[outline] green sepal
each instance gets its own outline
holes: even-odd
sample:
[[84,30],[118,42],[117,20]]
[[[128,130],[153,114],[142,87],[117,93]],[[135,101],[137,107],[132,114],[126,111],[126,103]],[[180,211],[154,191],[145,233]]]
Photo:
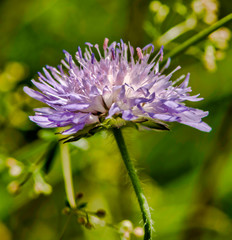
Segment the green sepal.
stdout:
[[71,208],[71,207],[67,199],[65,199],[65,206],[69,208]]
[[87,204],[87,202],[84,202],[80,204],[80,206],[79,204],[77,208],[79,209],[83,209],[83,208],[87,207],[88,202]]
[[[94,124],[87,125],[81,130],[80,130],[76,133],[60,139],[60,141],[64,141],[64,143],[77,141],[82,138],[87,138],[93,136],[94,134],[103,130],[109,130],[113,128],[123,128],[130,127],[134,128],[138,130],[143,129],[148,129],[160,131],[165,131],[169,130],[168,125],[160,121],[149,118],[144,118],[144,117],[131,121],[127,121],[122,118],[119,116],[111,118],[110,118]],[[62,135],[62,132],[57,133]]]
[[168,131],[170,130],[167,124],[163,123],[162,121],[156,120],[149,118],[143,118],[139,119],[135,120],[135,121],[141,130],[142,129],[149,129],[159,131]]
[[[76,133],[60,139],[60,141],[64,141],[64,143],[69,142],[77,141],[82,138],[84,138],[89,137],[93,135],[101,129],[99,128],[103,128],[102,127],[100,123],[96,123],[98,124],[93,124],[85,126],[82,130],[80,130]],[[57,134],[62,134],[62,132],[58,132]]]
[[123,119],[120,117],[115,117],[117,118],[112,118],[105,120],[102,124],[103,127],[107,129],[118,128],[132,127],[138,129],[137,125],[135,125],[137,124],[131,121],[127,121]]

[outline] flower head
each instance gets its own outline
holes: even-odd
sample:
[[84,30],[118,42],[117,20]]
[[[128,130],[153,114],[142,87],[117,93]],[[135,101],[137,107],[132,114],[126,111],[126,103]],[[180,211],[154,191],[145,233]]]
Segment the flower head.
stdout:
[[[172,74],[180,68],[179,66],[166,76],[162,73],[169,66],[170,58],[164,67],[160,71],[159,64],[163,57],[163,48],[150,60],[155,47],[151,44],[147,45],[143,49],[139,48],[134,49],[130,44],[126,44],[122,41],[119,43],[114,42],[108,46],[108,39],[106,38],[103,45],[103,53],[99,50],[99,46],[86,43],[87,47],[83,54],[79,46],[75,57],[77,64],[69,53],[64,50],[65,58],[57,68],[46,66],[43,70],[44,74],[38,73],[39,76],[38,81],[32,80],[33,84],[41,91],[36,91],[28,87],[24,87],[24,91],[32,97],[48,105],[50,107],[39,108],[35,109],[35,116],[30,116],[31,120],[44,128],[64,127],[68,126],[71,127],[61,133],[71,135],[82,131],[87,132],[103,126],[105,122],[112,120],[119,119],[125,122],[141,123],[152,120],[155,123],[162,121],[173,122],[175,121],[208,132],[212,129],[206,123],[202,122],[202,118],[208,115],[208,112],[185,106],[184,101],[200,101],[199,95],[190,96],[191,89],[188,85],[189,79],[189,74],[174,81],[171,80]],[[184,78],[181,84],[177,83]],[[97,53],[98,57],[94,57]]]

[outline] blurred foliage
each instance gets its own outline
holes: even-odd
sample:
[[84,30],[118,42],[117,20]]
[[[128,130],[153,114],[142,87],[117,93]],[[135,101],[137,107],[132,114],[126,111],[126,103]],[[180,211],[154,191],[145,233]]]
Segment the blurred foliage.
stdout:
[[[79,44],[82,48],[85,41],[102,44],[104,37],[108,37],[111,41],[121,39],[142,46],[150,42],[154,43],[157,49],[163,44],[166,52],[232,11],[232,4],[226,0],[187,0],[164,1],[120,0],[115,1],[97,0],[82,1],[78,0],[38,0],[30,1],[2,0],[0,4],[0,129],[0,232],[1,240],[21,239],[26,240],[44,240],[61,239],[120,239],[119,231],[132,231],[131,239],[137,239],[140,230],[135,227],[141,225],[141,219],[137,202],[113,138],[109,133],[103,132],[87,139],[83,139],[70,144],[74,178],[75,191],[84,193],[84,201],[88,202],[87,209],[92,212],[103,208],[106,212],[105,222],[118,226],[118,231],[111,227],[102,227],[102,222],[96,221],[94,228],[90,230],[82,226],[75,215],[68,216],[61,214],[66,202],[61,167],[58,140],[54,130],[41,130],[27,118],[33,113],[32,109],[42,105],[28,97],[22,90],[22,86],[30,84],[30,79],[34,78],[45,64],[57,66],[63,57],[62,48],[74,54]],[[200,92],[206,100],[193,106],[211,111],[206,120],[213,129],[211,133],[203,133],[189,127],[172,123],[170,132],[156,133],[149,131],[141,132],[131,128],[123,130],[131,154],[136,161],[148,201],[153,210],[153,215],[156,240],[224,240],[232,239],[232,179],[231,122],[232,102],[231,65],[232,57],[230,24],[211,34],[207,39],[188,49],[185,53],[173,59],[170,70],[179,64],[183,67],[174,77],[191,72],[191,83],[194,93]],[[128,218],[131,222],[118,223]],[[18,194],[12,196],[9,192]],[[132,221],[134,228],[130,226]]]

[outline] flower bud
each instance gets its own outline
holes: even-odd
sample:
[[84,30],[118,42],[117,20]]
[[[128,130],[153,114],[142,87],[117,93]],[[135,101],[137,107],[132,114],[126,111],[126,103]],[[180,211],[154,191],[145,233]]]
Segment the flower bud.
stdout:
[[7,158],[6,162],[6,166],[10,168],[16,165],[17,164],[17,160],[14,158]]
[[77,193],[76,196],[76,200],[78,200],[82,198],[83,198],[84,194],[82,193]]
[[62,214],[67,215],[71,214],[70,213],[70,208],[69,207],[65,207],[64,209],[63,207]]
[[105,210],[101,209],[99,209],[98,211],[97,209],[96,216],[100,218],[104,218],[106,214]]
[[82,225],[86,225],[87,223],[85,222],[87,222],[85,218],[83,217],[78,217],[77,220],[78,223]]
[[51,194],[52,190],[52,186],[48,184],[45,182],[35,182],[34,186],[34,190],[36,194],[42,194],[47,195]]
[[19,176],[22,172],[22,170],[21,166],[17,165],[12,166],[9,170],[9,174],[14,177],[15,177]]
[[133,226],[132,222],[128,220],[125,220],[121,222],[120,225],[120,232],[123,232],[121,233],[128,231],[128,232],[132,232],[133,230]]
[[7,187],[8,191],[12,194],[16,194],[19,193],[20,187],[20,185],[18,181],[12,181]]
[[128,240],[130,240],[130,232],[129,231],[125,231],[123,234],[123,239]]
[[144,232],[143,228],[139,227],[136,227],[133,232],[134,236],[139,237],[143,237],[144,236]]
[[86,228],[88,229],[92,229],[93,227],[93,225],[89,222],[88,221],[85,225]]

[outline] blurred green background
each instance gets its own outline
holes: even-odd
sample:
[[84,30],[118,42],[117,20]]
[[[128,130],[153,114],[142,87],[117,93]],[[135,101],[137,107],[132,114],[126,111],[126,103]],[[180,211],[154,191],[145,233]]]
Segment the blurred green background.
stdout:
[[[33,108],[42,105],[30,98],[22,90],[23,86],[31,85],[30,79],[35,78],[44,65],[57,66],[63,57],[63,48],[74,55],[78,46],[84,47],[86,41],[102,45],[106,36],[112,41],[130,41],[132,45],[141,47],[153,41],[157,50],[163,44],[166,53],[195,34],[231,12],[232,4],[229,0],[170,0],[164,1],[134,0],[117,0],[113,1],[103,0],[20,0],[1,0],[0,5],[0,162],[0,240],[47,240],[60,239],[64,228],[63,239],[84,239],[88,240],[107,239],[120,239],[120,235],[113,228],[96,225],[94,229],[89,230],[79,224],[73,215],[67,224],[67,216],[61,214],[65,204],[65,194],[60,161],[59,147],[53,130],[42,130],[28,120],[28,115],[33,114]],[[180,124],[172,123],[170,132],[138,132],[133,129],[125,129],[124,134],[129,150],[136,163],[151,208],[155,231],[154,240],[232,240],[232,124],[232,73],[231,68],[232,56],[230,24],[214,33],[204,40],[173,59],[169,71],[179,65],[183,68],[175,74],[173,80],[182,74],[191,73],[190,84],[195,94],[200,93],[206,100],[191,105],[211,112],[205,120],[213,129],[210,133],[205,133]],[[103,132],[90,138],[81,140],[70,145],[74,179],[75,192],[84,192],[83,201],[88,202],[87,208],[91,211],[104,208],[107,213],[105,221],[116,224],[127,218],[136,226],[142,226],[139,208],[129,180],[114,140],[110,134]],[[16,191],[17,183],[21,183],[30,176],[20,189],[19,193],[14,196],[8,192]],[[131,239],[137,239],[131,234]]]

